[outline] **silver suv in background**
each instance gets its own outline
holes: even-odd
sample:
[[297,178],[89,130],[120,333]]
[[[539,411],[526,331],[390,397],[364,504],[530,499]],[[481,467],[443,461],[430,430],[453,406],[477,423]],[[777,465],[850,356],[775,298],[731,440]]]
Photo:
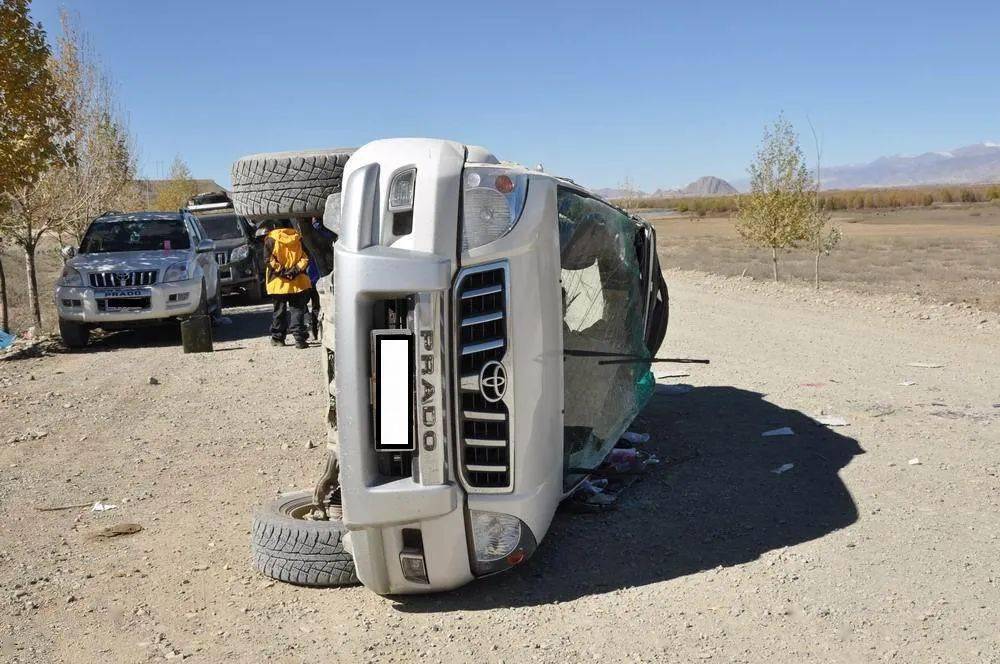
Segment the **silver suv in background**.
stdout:
[[91,223],[79,247],[65,247],[62,252],[68,259],[56,285],[54,294],[62,340],[69,347],[86,347],[91,328],[119,329],[159,323],[201,311],[216,314],[221,311],[221,290],[218,265],[214,256],[215,242],[209,238],[198,219],[186,210],[174,213],[146,212],[101,215]]
[[255,239],[255,226],[234,211],[232,202],[226,192],[217,191],[200,194],[191,198],[186,209],[196,216],[209,237],[215,241],[214,255],[219,266],[221,287],[224,295],[241,294],[252,302],[261,302],[264,292],[264,254],[263,243]]

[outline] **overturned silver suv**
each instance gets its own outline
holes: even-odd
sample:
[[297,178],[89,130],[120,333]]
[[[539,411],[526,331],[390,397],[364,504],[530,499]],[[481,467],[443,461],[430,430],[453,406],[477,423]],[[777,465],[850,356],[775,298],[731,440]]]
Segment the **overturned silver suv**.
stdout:
[[[569,180],[499,160],[483,148],[443,140],[397,139],[372,142],[353,153],[343,172],[343,192],[328,201],[324,223],[336,233],[334,274],[323,309],[334,312],[325,329],[327,377],[331,390],[331,461],[317,491],[288,494],[258,513],[254,529],[254,553],[258,568],[281,579],[330,586],[352,579],[344,556],[349,555],[358,579],[377,593],[390,594],[447,590],[526,561],[544,537],[558,505],[601,463],[654,391],[650,362],[667,330],[668,295],[658,262],[654,229]],[[277,528],[301,542],[318,541],[317,547],[293,551],[266,535]]]

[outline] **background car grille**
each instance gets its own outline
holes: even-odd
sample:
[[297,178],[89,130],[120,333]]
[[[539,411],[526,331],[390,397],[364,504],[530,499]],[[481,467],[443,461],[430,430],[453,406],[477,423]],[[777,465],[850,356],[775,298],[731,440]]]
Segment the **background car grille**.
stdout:
[[155,285],[157,278],[157,270],[147,270],[145,271],[117,271],[95,272],[89,274],[90,282],[92,287],[129,287]]
[[456,287],[456,313],[458,328],[459,407],[460,455],[465,479],[470,489],[489,491],[508,490],[512,488],[510,465],[509,412],[503,401],[490,402],[481,394],[479,377],[485,364],[494,360],[499,362],[505,356],[507,347],[506,270],[502,267],[470,271],[463,276]]
[[227,263],[227,253],[224,251],[216,251],[215,254],[215,259],[218,265],[223,265]]
[[[374,319],[374,329],[408,329],[408,315],[412,304],[408,298],[396,298],[378,303],[375,307]],[[410,451],[381,451],[376,453],[379,474],[385,477],[410,477],[413,473],[413,461],[414,453]]]

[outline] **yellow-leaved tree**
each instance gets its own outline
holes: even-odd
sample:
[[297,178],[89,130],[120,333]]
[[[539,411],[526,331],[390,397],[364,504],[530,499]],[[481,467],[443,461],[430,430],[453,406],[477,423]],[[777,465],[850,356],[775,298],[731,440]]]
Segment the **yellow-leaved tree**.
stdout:
[[809,221],[814,212],[812,191],[813,183],[795,132],[791,124],[781,115],[772,126],[766,127],[753,163],[749,166],[750,192],[740,197],[736,218],[736,230],[749,245],[771,249],[773,280],[778,281],[778,251],[793,248],[807,238]]

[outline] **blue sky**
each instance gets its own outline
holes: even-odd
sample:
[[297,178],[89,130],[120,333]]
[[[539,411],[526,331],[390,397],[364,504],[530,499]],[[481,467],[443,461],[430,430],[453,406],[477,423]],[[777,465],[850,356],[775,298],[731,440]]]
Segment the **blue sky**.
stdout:
[[642,188],[682,185],[704,174],[742,179],[764,126],[782,111],[795,123],[809,147],[807,116],[822,135],[826,165],[861,162],[886,154],[914,153],[1000,139],[999,38],[1000,2],[897,2],[698,2],[426,2],[234,1],[34,0],[32,14],[54,35],[59,5],[76,11],[114,81],[139,144],[144,175],[160,176],[179,153],[196,174],[229,185],[229,166],[234,159],[250,152],[359,145],[371,139],[395,136],[432,136],[485,145],[501,157],[535,165],[595,187],[614,186],[628,176]]

